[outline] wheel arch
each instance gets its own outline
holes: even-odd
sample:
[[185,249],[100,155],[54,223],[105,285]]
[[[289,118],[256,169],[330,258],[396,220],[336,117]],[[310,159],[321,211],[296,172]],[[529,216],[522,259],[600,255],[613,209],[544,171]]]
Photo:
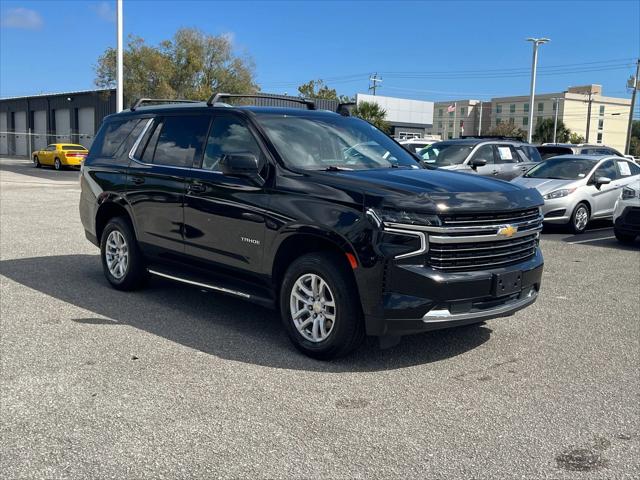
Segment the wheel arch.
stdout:
[[99,243],[103,231],[110,219],[117,217],[125,217],[131,225],[135,233],[135,227],[130,214],[126,207],[117,201],[104,201],[99,207],[96,213],[95,226],[96,237]]
[[288,266],[296,259],[303,255],[310,253],[326,251],[333,252],[339,255],[344,261],[343,265],[348,269],[355,283],[355,278],[351,262],[355,261],[359,266],[359,262],[356,253],[348,242],[336,233],[321,231],[311,228],[300,228],[299,230],[282,238],[274,250],[273,261],[270,272],[272,281],[277,291],[279,291],[281,283]]

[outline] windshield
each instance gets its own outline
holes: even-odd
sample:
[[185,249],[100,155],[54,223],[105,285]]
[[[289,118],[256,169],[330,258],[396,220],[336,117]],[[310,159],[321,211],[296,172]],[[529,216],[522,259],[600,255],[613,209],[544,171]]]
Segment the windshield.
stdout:
[[435,143],[419,151],[418,154],[423,158],[426,163],[439,167],[462,164],[475,145],[444,144],[440,143]]
[[596,164],[598,160],[574,158],[552,158],[541,163],[533,168],[523,176],[526,178],[542,178],[568,180],[575,180],[585,178]]
[[278,152],[288,166],[309,170],[330,170],[334,169],[357,170],[394,167],[421,168],[414,157],[379,130],[366,122],[359,119],[335,115],[315,116],[259,115],[257,119],[275,146]]

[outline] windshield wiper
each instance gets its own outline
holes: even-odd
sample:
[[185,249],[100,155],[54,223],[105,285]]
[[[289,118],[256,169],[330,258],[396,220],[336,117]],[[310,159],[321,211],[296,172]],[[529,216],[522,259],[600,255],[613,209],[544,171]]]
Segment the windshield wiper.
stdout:
[[345,167],[341,167],[333,165],[327,167],[319,170],[322,171],[350,171],[353,170]]

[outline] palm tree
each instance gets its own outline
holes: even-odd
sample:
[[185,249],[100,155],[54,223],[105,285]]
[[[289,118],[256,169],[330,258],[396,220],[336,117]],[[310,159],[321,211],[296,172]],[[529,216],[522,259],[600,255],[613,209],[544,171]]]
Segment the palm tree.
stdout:
[[357,106],[352,110],[351,115],[358,117],[368,122],[384,132],[389,133],[390,127],[386,120],[386,111],[376,103],[363,101],[357,104]]
[[[548,143],[553,142],[554,119],[548,118],[537,122],[533,136],[533,141],[540,143]],[[556,133],[556,141],[559,143],[564,143],[568,141],[571,133],[561,120],[558,119]]]

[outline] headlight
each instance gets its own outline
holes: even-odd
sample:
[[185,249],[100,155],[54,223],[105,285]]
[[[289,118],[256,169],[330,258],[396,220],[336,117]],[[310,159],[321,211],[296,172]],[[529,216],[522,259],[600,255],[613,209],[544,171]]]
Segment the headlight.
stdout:
[[377,210],[369,209],[384,223],[390,223],[421,226],[440,226],[440,220],[438,216],[434,215],[412,212],[401,210],[381,209]]
[[575,188],[572,188],[568,189],[560,189],[549,193],[544,196],[544,199],[548,200],[552,199],[561,198],[567,196],[572,193],[576,190]]
[[636,191],[633,189],[629,187],[624,187],[621,194],[621,199],[624,200],[632,199],[636,197]]

